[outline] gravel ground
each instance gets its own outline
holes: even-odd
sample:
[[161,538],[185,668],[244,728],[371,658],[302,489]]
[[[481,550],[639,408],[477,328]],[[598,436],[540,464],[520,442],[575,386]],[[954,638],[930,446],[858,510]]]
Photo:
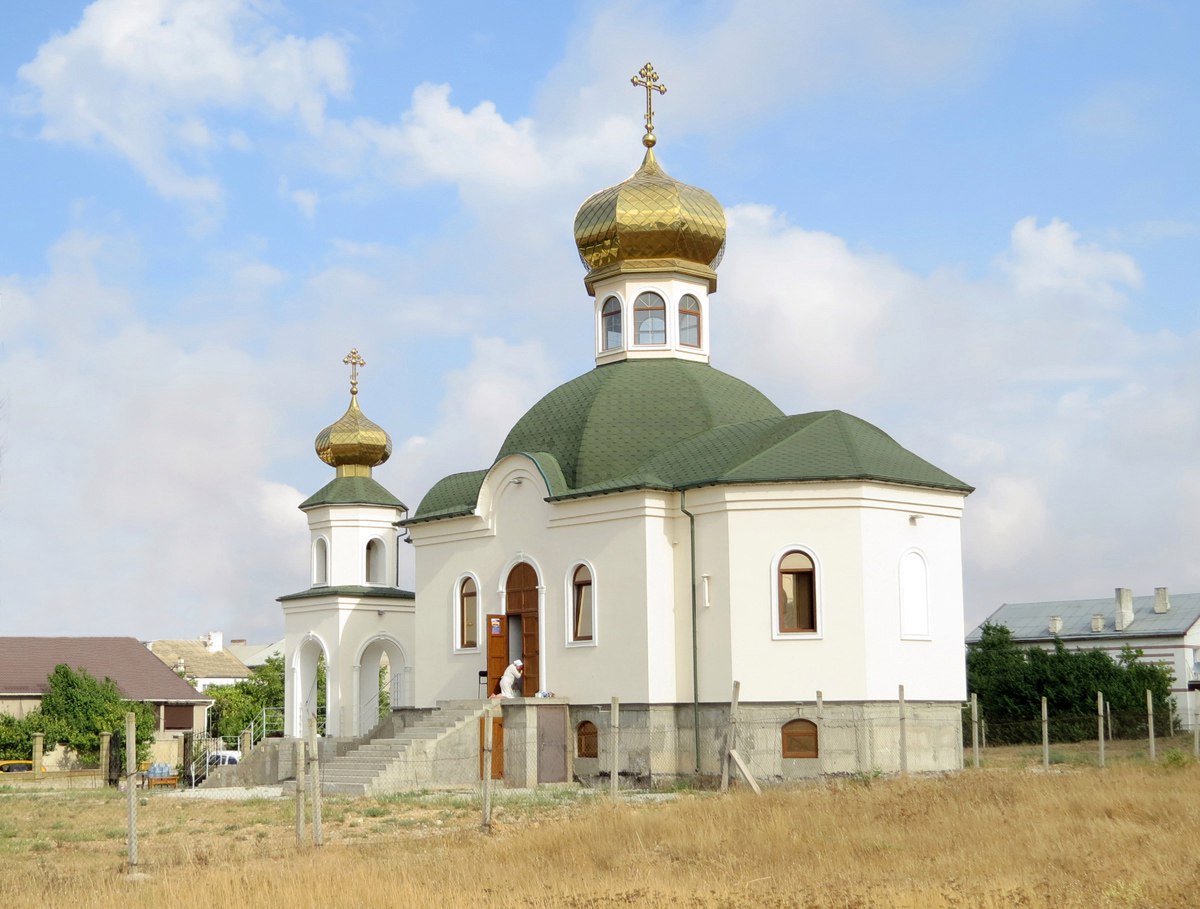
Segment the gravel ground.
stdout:
[[258,786],[256,787],[235,787],[180,789],[162,793],[165,797],[190,799],[237,801],[256,799],[265,799],[280,798],[282,794],[282,786]]

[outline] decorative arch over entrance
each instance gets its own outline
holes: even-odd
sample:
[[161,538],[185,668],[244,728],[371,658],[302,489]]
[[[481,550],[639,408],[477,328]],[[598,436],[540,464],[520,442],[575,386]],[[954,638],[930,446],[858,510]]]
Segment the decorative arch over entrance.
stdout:
[[328,686],[328,662],[327,649],[318,636],[310,634],[301,641],[292,659],[292,679],[294,684],[290,722],[286,731],[288,735],[299,736],[306,735],[310,716],[317,716],[319,733],[323,734],[328,690],[319,691],[320,669],[321,663],[325,662],[326,690]]
[[[507,624],[505,664],[518,656],[524,661],[522,692],[525,696],[533,696],[541,687],[539,616],[540,598],[540,586],[537,571],[529,562],[520,561],[510,569],[505,584],[505,609]],[[492,654],[489,648],[489,670],[492,662]]]
[[389,635],[378,635],[363,643],[354,663],[355,724],[351,734],[364,735],[378,724],[385,700],[390,709],[412,705],[411,666],[399,641]]

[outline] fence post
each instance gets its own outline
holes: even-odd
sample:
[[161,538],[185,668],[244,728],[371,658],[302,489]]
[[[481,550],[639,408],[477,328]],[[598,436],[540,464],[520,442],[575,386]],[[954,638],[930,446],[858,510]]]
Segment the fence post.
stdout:
[[818,734],[818,775],[822,777],[826,774],[825,754],[826,748],[825,731],[823,721],[823,692],[819,690],[816,693],[816,707]]
[[1105,703],[1103,693],[1098,690],[1097,695],[1098,738],[1099,742],[1098,762],[1100,768],[1105,768],[1105,735],[1104,737]]
[[1048,770],[1050,766],[1050,754],[1048,724],[1048,710],[1047,699],[1044,695],[1041,699],[1041,713],[1043,752],[1043,762],[1044,768]]
[[295,741],[294,746],[295,775],[296,779],[295,822],[297,845],[303,845],[304,840],[305,822],[304,792],[305,786],[305,742],[302,731]]
[[482,808],[482,820],[481,827],[484,832],[491,833],[492,792],[491,788],[492,778],[493,720],[493,708],[489,706],[484,709],[483,716],[484,729],[483,737]]
[[136,715],[132,712],[127,712],[125,720],[126,781],[128,808],[128,864],[131,869],[136,868],[138,861],[138,849],[136,820],[137,812],[137,798],[136,794],[137,782],[136,723]]
[[1148,725],[1149,749],[1149,757],[1152,762],[1156,760],[1156,748],[1154,719],[1153,700],[1152,691],[1146,688],[1146,702]]
[[[619,714],[619,698],[614,696],[611,701],[610,725],[611,735],[611,746],[610,795],[615,797],[619,789],[619,733],[620,729]],[[699,756],[696,757],[698,764]]]
[[111,740],[112,734],[109,732],[101,732],[99,736],[100,742],[100,776],[103,788],[107,786],[111,779]]
[[900,769],[901,775],[907,775],[908,771],[907,739],[906,720],[905,697],[904,685],[900,683],[898,687],[899,709],[899,731]]
[[973,767],[977,770],[980,766],[979,723],[979,718],[977,697],[977,693],[972,692],[971,697],[971,726],[973,761]]
[[730,774],[730,753],[737,748],[736,738],[737,734],[737,710],[740,691],[740,681],[734,680],[730,705],[730,709],[724,744],[721,757],[721,792],[727,792]]
[[[44,733],[39,732],[33,734],[32,751],[32,758],[33,764],[32,768],[35,780],[40,779],[42,775],[42,770],[44,755]],[[108,768],[104,768],[105,773]]]
[[319,749],[315,716],[310,718],[309,727],[309,733],[311,753],[311,764],[310,783],[312,794],[312,818],[313,840],[315,846],[323,845],[321,781],[319,759]]
[[1193,753],[1195,758],[1200,758],[1200,712],[1197,712],[1194,717],[1193,726]]

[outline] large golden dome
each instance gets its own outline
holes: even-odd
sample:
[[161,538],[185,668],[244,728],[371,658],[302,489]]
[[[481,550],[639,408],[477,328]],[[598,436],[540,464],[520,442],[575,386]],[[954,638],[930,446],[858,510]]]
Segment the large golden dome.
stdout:
[[726,236],[726,221],[721,205],[708,191],[673,180],[660,166],[649,146],[641,166],[628,180],[594,194],[580,207],[574,222],[574,236],[582,261],[589,270],[585,283],[591,293],[597,280],[616,274],[643,271],[681,271],[708,279],[711,292],[716,286],[715,269],[723,254]]
[[350,405],[342,417],[319,433],[315,441],[315,449],[322,461],[338,469],[338,476],[370,476],[371,468],[385,463],[392,452],[392,442],[387,432],[364,416],[358,404],[356,394],[352,394]]

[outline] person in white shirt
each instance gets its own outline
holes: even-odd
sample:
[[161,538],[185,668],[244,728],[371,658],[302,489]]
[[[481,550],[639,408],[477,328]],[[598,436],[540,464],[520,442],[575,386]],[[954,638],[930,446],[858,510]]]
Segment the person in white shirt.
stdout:
[[500,697],[505,698],[511,698],[518,697],[513,688],[522,677],[523,673],[523,660],[517,659],[508,666],[502,675],[499,682],[500,690]]

